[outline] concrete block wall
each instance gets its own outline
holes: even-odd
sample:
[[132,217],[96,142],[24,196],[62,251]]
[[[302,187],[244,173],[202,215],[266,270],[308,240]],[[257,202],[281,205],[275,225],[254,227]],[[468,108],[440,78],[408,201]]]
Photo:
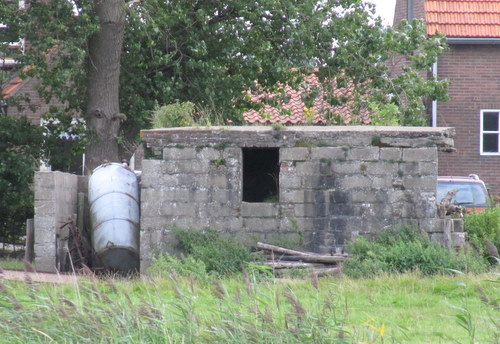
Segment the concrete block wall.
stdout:
[[[443,223],[436,215],[435,198],[438,150],[449,150],[453,145],[453,130],[448,128],[415,128],[365,127],[294,127],[277,130],[267,127],[183,128],[148,130],[142,132],[146,150],[142,168],[141,197],[141,271],[148,267],[153,254],[173,251],[172,227],[178,227],[199,229],[208,226],[249,243],[259,240],[302,243],[305,248],[320,252],[329,252],[336,250],[356,235],[372,235],[390,225],[410,225],[421,228],[431,234],[442,232]],[[248,147],[279,148],[279,202],[243,202],[243,149]]]
[[78,176],[76,175],[55,171],[57,172],[35,172],[35,215],[34,220],[35,232],[34,239],[35,267],[37,271],[56,272],[56,258],[58,247],[58,239],[67,236],[67,230],[61,230],[60,227],[70,219],[75,217],[77,210]]

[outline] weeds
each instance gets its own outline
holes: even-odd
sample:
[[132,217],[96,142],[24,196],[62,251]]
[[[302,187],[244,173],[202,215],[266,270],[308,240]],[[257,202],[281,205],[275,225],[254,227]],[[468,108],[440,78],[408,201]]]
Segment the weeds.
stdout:
[[210,228],[206,228],[200,231],[194,230],[188,230],[176,228],[174,233],[179,243],[180,248],[188,255],[194,259],[203,262],[208,273],[214,273],[220,275],[228,275],[241,272],[244,265],[252,260],[249,249],[232,238],[227,237],[223,237],[216,231]]
[[386,230],[372,241],[362,237],[356,239],[347,246],[352,258],[345,262],[343,268],[344,273],[353,278],[371,277],[383,273],[400,273],[414,271],[419,271],[425,275],[430,275],[442,273],[447,269],[453,269],[462,271],[478,273],[486,271],[488,266],[482,257],[472,251],[456,252],[448,250],[428,238],[426,234],[409,227],[394,227]]

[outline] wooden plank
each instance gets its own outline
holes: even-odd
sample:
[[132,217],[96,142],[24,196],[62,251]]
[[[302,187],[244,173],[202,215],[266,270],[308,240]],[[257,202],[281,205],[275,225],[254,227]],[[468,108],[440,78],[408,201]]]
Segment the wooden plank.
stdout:
[[308,256],[314,256],[318,255],[318,254],[311,252],[306,252],[289,249],[278,246],[267,244],[261,242],[257,242],[257,248],[270,251],[287,254],[291,255]]

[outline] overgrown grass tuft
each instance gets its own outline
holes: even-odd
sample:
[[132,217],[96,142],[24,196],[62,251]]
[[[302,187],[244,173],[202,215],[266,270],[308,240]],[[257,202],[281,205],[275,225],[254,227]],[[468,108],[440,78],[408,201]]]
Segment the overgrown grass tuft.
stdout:
[[425,275],[431,275],[453,270],[477,273],[487,271],[488,265],[485,260],[477,253],[471,250],[457,252],[448,250],[428,238],[427,234],[410,227],[393,227],[384,231],[372,241],[360,236],[348,245],[348,251],[352,257],[342,265],[344,273],[353,278],[371,277],[385,273],[398,273],[418,271]]

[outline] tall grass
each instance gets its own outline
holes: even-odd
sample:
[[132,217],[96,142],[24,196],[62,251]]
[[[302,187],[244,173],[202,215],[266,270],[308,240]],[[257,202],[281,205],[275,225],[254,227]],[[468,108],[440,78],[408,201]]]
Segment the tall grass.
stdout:
[[480,276],[464,275],[431,278],[413,273],[403,275],[381,276],[373,279],[355,280],[346,278],[338,280],[330,279],[281,280],[256,278],[248,275],[228,279],[208,278],[203,280],[171,274],[165,278],[120,279],[104,280],[86,279],[77,284],[63,286],[5,281],[0,280],[0,343],[361,343],[376,343],[469,342],[470,333],[458,320],[459,311],[451,305],[466,309],[474,329],[474,340],[483,343],[497,343],[500,337],[498,312],[492,304],[498,295],[498,284],[487,281],[496,278],[493,274]]

